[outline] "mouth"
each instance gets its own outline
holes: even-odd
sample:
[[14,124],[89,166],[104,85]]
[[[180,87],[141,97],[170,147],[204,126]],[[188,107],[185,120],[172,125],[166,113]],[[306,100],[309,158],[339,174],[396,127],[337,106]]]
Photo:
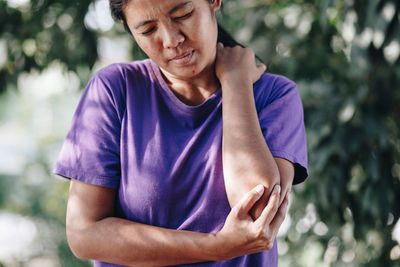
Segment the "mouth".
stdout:
[[193,54],[194,54],[194,50],[188,52],[186,52],[175,57],[169,60],[170,61],[180,65],[184,65],[189,63],[192,58]]

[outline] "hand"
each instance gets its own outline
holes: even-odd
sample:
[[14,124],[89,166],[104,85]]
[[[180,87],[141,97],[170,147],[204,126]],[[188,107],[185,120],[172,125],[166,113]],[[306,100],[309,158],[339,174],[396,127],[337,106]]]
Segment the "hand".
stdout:
[[[275,157],[275,161],[279,170],[280,176],[281,196],[287,196],[288,199],[291,192],[295,171],[293,163],[283,158]],[[261,215],[262,211],[268,203],[269,195],[267,192],[264,192],[263,196],[259,199],[249,212],[253,219],[257,219]],[[281,205],[285,198],[281,197],[279,203]]]
[[257,201],[264,194],[264,186],[259,185],[244,196],[232,209],[227,218],[224,227],[215,236],[221,239],[224,245],[222,258],[227,259],[271,249],[280,226],[284,220],[288,204],[287,194],[279,207],[280,189],[280,185],[275,186],[272,192],[267,205],[262,212],[259,218],[254,221],[248,212]]
[[221,84],[225,82],[233,81],[235,85],[235,81],[243,82],[243,81],[248,83],[251,85],[255,83],[261,76],[265,72],[266,68],[265,64],[260,64],[256,65],[254,51],[250,48],[245,48],[238,46],[232,48],[228,47],[224,47],[222,43],[218,43],[217,46],[216,74]]
[[[281,191],[282,195],[283,195],[288,199],[292,189],[292,182],[288,182],[287,180],[283,181],[285,180],[281,179],[281,185],[282,189]],[[282,204],[284,200],[285,199],[281,199],[280,203],[278,204],[281,205],[282,205]],[[293,181],[293,179],[290,180]]]

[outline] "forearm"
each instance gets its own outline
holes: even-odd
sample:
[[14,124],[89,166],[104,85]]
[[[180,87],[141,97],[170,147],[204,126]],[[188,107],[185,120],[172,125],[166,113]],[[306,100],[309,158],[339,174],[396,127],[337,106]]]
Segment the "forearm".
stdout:
[[262,134],[255,105],[252,87],[252,84],[247,84],[244,82],[229,82],[222,83],[223,97],[223,165],[226,188],[231,207],[249,190],[256,185],[262,183],[266,188],[263,199],[265,200],[269,195],[274,185],[280,183],[279,170]]
[[69,243],[72,250],[77,257],[97,260],[129,266],[165,266],[214,260],[218,260],[219,246],[214,234],[209,234],[194,232],[175,230],[141,224],[123,219],[113,217],[109,217],[92,223],[78,229],[73,226],[67,227],[67,234]]

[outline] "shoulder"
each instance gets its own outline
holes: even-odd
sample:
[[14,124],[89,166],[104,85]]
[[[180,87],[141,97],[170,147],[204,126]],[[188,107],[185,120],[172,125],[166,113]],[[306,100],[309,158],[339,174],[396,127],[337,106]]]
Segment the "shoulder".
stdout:
[[260,101],[265,101],[268,103],[287,97],[294,95],[298,96],[298,91],[296,83],[288,78],[284,76],[276,74],[270,73],[264,73],[258,81],[254,85],[254,93],[256,98]]
[[262,75],[257,83],[263,83],[267,82],[269,83],[273,83],[273,85],[277,86],[285,84],[291,84],[295,85],[295,82],[294,82],[288,78],[282,75],[271,73],[270,73],[267,72]]
[[[141,84],[137,82],[141,77],[145,77],[150,67],[150,62],[145,61],[136,61],[128,63],[118,63],[109,65],[99,70],[92,76],[85,89],[81,98],[78,110],[85,109],[89,105],[93,106],[96,104],[109,112],[116,111],[120,120],[124,113],[126,106],[127,92],[127,88],[130,88],[130,84]],[[147,79],[142,78],[142,83]]]
[[294,99],[300,100],[300,96],[297,88],[297,84],[288,78],[284,76],[276,74],[270,73],[264,73],[258,81],[254,85],[254,95],[258,108],[265,106],[273,102],[278,101],[291,101]]
[[94,74],[93,79],[98,79],[102,81],[111,85],[120,85],[125,84],[133,80],[143,80],[143,78],[147,78],[152,72],[152,61],[148,59],[144,60],[136,61],[125,63],[115,63],[107,66],[101,69]]
[[105,98],[110,98],[110,101],[116,102],[125,102],[128,91],[135,88],[141,88],[146,87],[152,82],[154,63],[148,59],[146,60],[136,61],[125,63],[115,63],[102,68],[95,73],[90,80],[85,90],[93,93],[97,95],[101,95]]

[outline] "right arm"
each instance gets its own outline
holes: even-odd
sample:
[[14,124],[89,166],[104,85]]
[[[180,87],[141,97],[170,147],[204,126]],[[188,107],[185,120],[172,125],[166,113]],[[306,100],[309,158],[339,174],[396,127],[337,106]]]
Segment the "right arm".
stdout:
[[251,208],[264,192],[264,186],[257,187],[244,196],[238,204],[234,206],[227,218],[224,226],[219,233],[213,234],[170,229],[142,224],[119,218],[114,217],[114,210],[116,193],[115,189],[92,185],[71,179],[67,211],[66,227],[68,242],[74,254],[80,258],[90,259],[130,266],[159,266],[185,264],[206,261],[214,261],[225,260],[251,253],[257,252],[271,248],[279,227],[285,216],[287,205],[287,198],[278,210],[279,198],[279,192],[275,190],[262,214],[257,220],[253,221],[248,213]]

